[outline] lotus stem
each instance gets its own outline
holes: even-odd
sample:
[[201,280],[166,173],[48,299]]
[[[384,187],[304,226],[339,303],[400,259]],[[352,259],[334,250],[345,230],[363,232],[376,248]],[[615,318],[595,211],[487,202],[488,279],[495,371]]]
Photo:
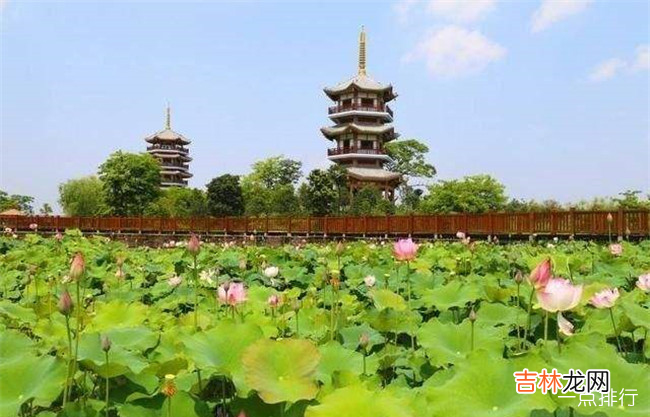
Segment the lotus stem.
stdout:
[[532,288],[528,303],[528,309],[527,324],[522,342],[522,346],[526,341],[527,339],[529,331],[530,333],[531,324],[532,302],[535,291],[534,288]]
[[196,254],[194,254],[193,259],[193,267],[194,289],[194,324],[195,330],[198,330],[198,280],[197,259]]
[[560,355],[562,351],[561,344],[562,346],[562,341],[560,329],[559,318],[557,319],[556,338],[558,346],[558,352]]
[[202,383],[201,374],[201,370],[197,368],[197,377],[198,381],[199,393],[202,391]]
[[474,321],[470,321],[471,325],[471,342],[470,347],[471,345],[471,351],[475,350],[474,349]]
[[105,385],[106,383],[105,400],[106,404],[105,413],[106,417],[110,416],[109,415],[109,391],[110,387],[109,382],[109,352],[105,350],[105,364],[106,370]]
[[66,372],[66,381],[64,389],[63,400],[63,408],[65,409],[69,392],[70,380],[71,367],[73,350],[72,349],[72,340],[69,320],[69,316],[67,314],[65,317],[68,342],[68,352]]
[[619,336],[615,322],[612,309],[610,306],[609,311],[611,320],[613,327],[614,333],[616,337],[618,349],[623,354],[624,352],[622,348]]
[[363,375],[365,376],[367,371],[366,360],[366,353],[364,349],[363,358]]
[[[81,313],[82,307],[81,300],[80,281],[83,277],[83,273],[76,281],[76,323],[75,340],[74,359],[72,364],[71,381],[71,385],[74,381],[74,377],[76,373],[78,354],[79,343],[81,328]],[[71,386],[69,390],[68,395],[70,395]]]
[[517,286],[517,307],[516,322],[515,324],[517,332],[517,349],[519,350],[521,346],[520,332],[520,328],[518,322],[520,303],[520,284],[518,281]]
[[544,341],[546,344],[548,337],[548,311],[545,311],[544,326]]
[[296,338],[299,338],[299,310],[296,310],[295,314],[296,324]]

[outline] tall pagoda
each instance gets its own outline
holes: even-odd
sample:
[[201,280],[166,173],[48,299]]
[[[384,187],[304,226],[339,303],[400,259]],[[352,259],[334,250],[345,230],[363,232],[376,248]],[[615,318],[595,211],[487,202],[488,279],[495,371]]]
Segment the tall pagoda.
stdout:
[[191,142],[189,139],[171,129],[171,111],[168,105],[166,115],[166,123],[164,129],[144,139],[151,145],[147,147],[147,152],[157,159],[160,163],[161,167],[161,188],[174,187],[187,187],[189,178],[193,176],[189,171],[189,162],[193,159],[189,157],[189,151],[187,147]]
[[322,133],[335,147],[328,149],[328,159],[347,168],[349,189],[351,194],[366,186],[376,186],[388,200],[394,200],[394,191],[401,181],[401,175],[384,169],[384,164],[391,161],[384,148],[384,144],[393,140],[399,136],[392,125],[393,119],[393,112],[387,104],[398,96],[390,84],[386,85],[379,83],[369,76],[366,71],[366,35],[362,26],[359,41],[358,71],[356,76],[333,87],[324,88],[324,92],[336,104],[328,109],[329,117],[335,124],[334,126],[321,128]]

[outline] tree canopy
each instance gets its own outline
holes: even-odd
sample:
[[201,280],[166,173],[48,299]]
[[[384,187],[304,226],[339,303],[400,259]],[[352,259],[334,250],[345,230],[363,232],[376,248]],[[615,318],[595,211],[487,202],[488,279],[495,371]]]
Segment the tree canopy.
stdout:
[[489,175],[466,176],[462,179],[440,181],[429,186],[429,193],[420,204],[421,211],[428,213],[450,213],[454,212],[471,213],[482,213],[490,211],[500,211],[504,210],[507,199],[504,185]]
[[105,202],[103,184],[101,180],[95,176],[89,176],[76,179],[69,180],[59,185],[59,202],[65,214],[71,216],[98,216],[108,214],[108,208]]
[[166,217],[195,217],[206,216],[209,214],[207,200],[205,193],[199,189],[178,187],[169,187],[171,188],[161,190],[159,197],[147,207],[145,214]]
[[337,210],[337,206],[339,194],[335,186],[334,181],[327,171],[316,169],[309,173],[307,180],[301,187],[300,192],[300,197],[305,211],[311,215],[318,216],[330,215]]
[[0,212],[11,209],[16,209],[29,214],[33,213],[33,206],[34,198],[30,196],[14,194],[11,195],[4,191],[0,189]]
[[238,176],[229,174],[226,174],[212,179],[206,186],[207,190],[207,201],[210,214],[216,216],[238,216],[243,214],[245,208],[242,190]]
[[137,154],[119,151],[110,155],[108,159],[99,167],[99,176],[103,184],[105,199],[111,214],[118,215],[140,215],[144,213],[149,204],[156,200],[159,195],[161,179],[160,174],[160,167],[158,161],[150,155],[145,153]]
[[426,161],[426,155],[429,151],[429,147],[417,139],[408,139],[390,142],[384,145],[387,154],[391,157],[392,161],[387,164],[386,168],[391,171],[400,173],[407,177],[431,178],[436,174],[436,170],[434,166]]

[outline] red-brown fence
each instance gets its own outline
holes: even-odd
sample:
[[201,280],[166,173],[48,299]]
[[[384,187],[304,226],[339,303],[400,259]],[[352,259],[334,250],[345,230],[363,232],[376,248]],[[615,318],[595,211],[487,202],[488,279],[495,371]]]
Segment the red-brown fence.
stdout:
[[[111,233],[183,234],[191,232],[213,234],[247,234],[338,235],[377,236],[381,235],[452,236],[460,230],[472,236],[524,236],[534,234],[554,236],[607,236],[610,232],[614,236],[628,235],[633,237],[650,236],[649,210],[589,211],[571,211],[520,213],[449,214],[431,215],[375,216],[319,217],[212,217],[190,218],[134,217],[77,217],[55,216],[0,216],[0,225],[19,231],[28,231],[35,224],[38,231],[47,232],[69,229],[79,229],[84,232]],[[611,213],[611,224],[607,219]]]

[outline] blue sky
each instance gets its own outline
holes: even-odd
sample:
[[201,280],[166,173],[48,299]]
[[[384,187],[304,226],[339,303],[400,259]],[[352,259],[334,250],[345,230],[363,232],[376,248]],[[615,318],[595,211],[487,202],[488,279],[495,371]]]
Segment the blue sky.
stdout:
[[650,189],[648,42],[648,4],[644,1],[478,1],[279,3],[266,2],[126,3],[54,2],[19,2],[2,0],[0,146],[0,189],[35,196],[38,202],[57,202],[57,185],[67,179],[95,173],[97,167],[113,150],[144,151],[144,137],[163,127],[165,104],[171,102],[173,128],[192,139],[192,186],[203,187],[212,177],[225,173],[245,174],[254,161],[280,153],[304,162],[304,172],[327,165],[326,150],[329,144],[318,130],[327,123],[327,99],[321,89],[355,75],[359,26],[364,25],[368,36],[368,73],[377,80],[394,85],[399,97],[393,105],[396,129],[406,138],[418,138],[430,145],[430,159],[439,170],[439,180],[489,172],[505,184],[511,197],[568,200],[615,194],[625,189]]

